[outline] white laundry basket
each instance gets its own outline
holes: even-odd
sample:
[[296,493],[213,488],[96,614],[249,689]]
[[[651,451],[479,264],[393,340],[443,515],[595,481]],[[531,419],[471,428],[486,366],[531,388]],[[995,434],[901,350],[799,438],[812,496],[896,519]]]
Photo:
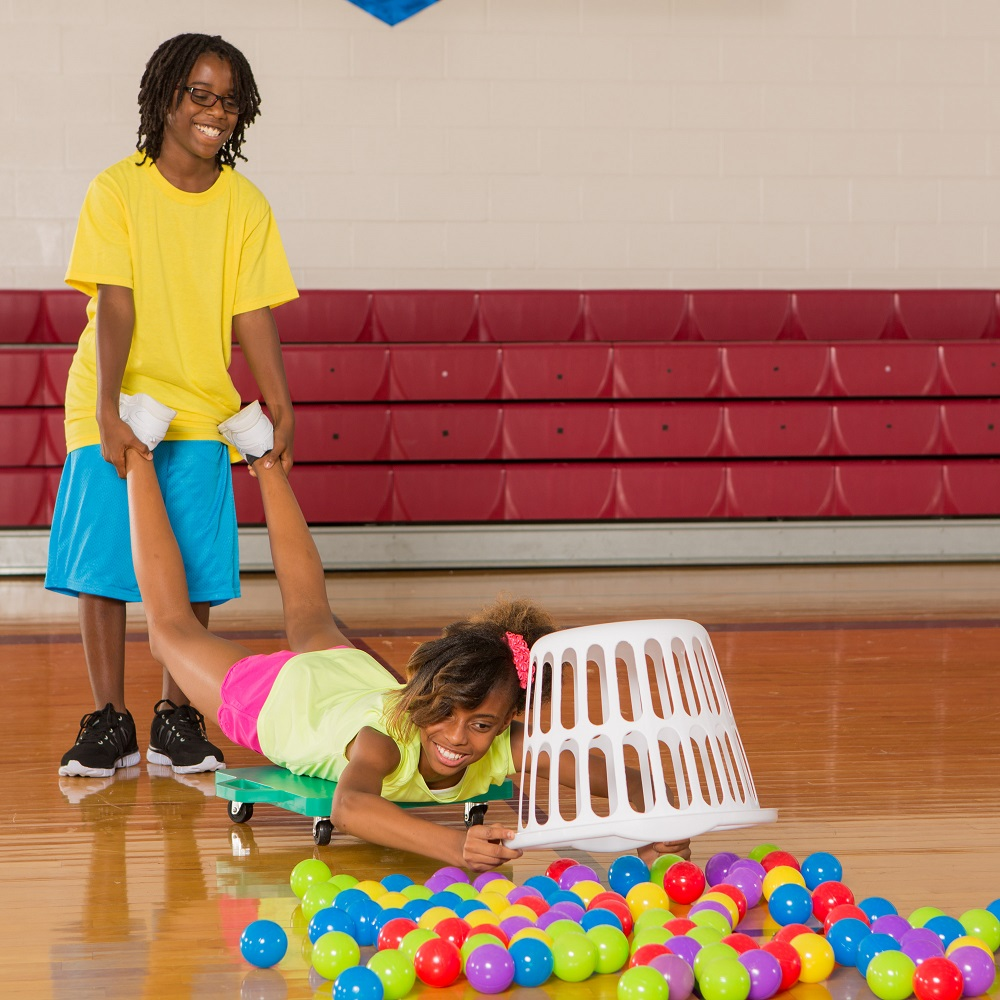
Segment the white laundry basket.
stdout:
[[[509,845],[520,849],[573,847],[584,850],[622,852],[652,842],[682,840],[705,832],[775,821],[777,811],[761,809],[712,645],[705,628],[687,620],[650,620],[603,624],[557,631],[538,640],[531,649],[533,672],[526,691],[525,732],[518,833]],[[537,797],[539,764],[575,773],[575,803],[560,808],[559,784],[553,777],[541,802]],[[626,765],[640,772],[644,805],[634,809],[627,796]],[[590,759],[593,751],[599,773],[607,775],[608,799],[591,794]],[[551,686],[551,702],[543,704],[543,689]]]

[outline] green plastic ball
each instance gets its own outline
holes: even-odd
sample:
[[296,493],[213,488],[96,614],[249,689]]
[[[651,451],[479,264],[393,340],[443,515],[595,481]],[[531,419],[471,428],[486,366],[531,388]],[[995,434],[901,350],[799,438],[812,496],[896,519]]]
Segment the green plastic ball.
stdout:
[[610,925],[597,925],[586,932],[586,936],[594,943],[597,949],[597,957],[595,965],[595,972],[599,974],[615,973],[622,969],[628,961],[630,953],[628,937],[618,928]]
[[721,942],[705,945],[695,955],[693,967],[696,979],[700,982],[702,974],[708,967],[716,962],[729,959],[736,959],[738,955],[737,951],[729,945]]
[[689,919],[699,927],[706,927],[718,931],[720,935],[724,937],[732,933],[733,929],[731,922],[724,916],[716,910],[709,909],[701,910],[689,915]]
[[617,1000],[668,1000],[668,986],[666,978],[656,970],[647,966],[639,966],[625,970],[619,979],[617,986]]
[[669,920],[674,919],[674,915],[668,910],[657,907],[652,907],[640,913],[634,922],[634,930],[639,931],[650,927],[661,928]]
[[553,970],[556,977],[564,982],[581,982],[587,979],[595,972],[598,954],[597,944],[584,933],[578,934],[567,933],[553,940],[552,950],[553,956]]
[[1000,948],[1000,919],[989,910],[976,908],[966,911],[958,918],[968,935],[980,939],[995,954]]
[[330,931],[320,936],[314,943],[311,956],[312,967],[324,978],[333,982],[341,972],[360,963],[360,949],[354,938],[347,934],[339,931]]
[[306,890],[301,903],[302,914],[308,921],[321,910],[332,905],[334,900],[341,890],[330,881],[314,883]]
[[339,889],[353,888],[358,885],[359,881],[356,877],[345,873],[333,875],[330,881]]
[[633,934],[630,951],[633,955],[637,949],[648,944],[666,944],[674,935],[668,929],[661,927],[647,927]]
[[751,980],[749,972],[737,958],[735,956],[719,958],[707,965],[698,977],[699,990],[703,1000],[747,1000],[751,987]]
[[678,855],[672,854],[659,855],[650,866],[650,872],[649,881],[659,886],[663,886],[663,880],[666,872],[673,864],[685,860]]
[[419,928],[410,931],[404,936],[400,942],[398,950],[406,956],[412,964],[414,961],[416,951],[423,943],[438,936],[431,929]]
[[302,899],[309,887],[317,883],[328,882],[332,876],[331,870],[325,863],[318,859],[308,858],[296,864],[291,873],[289,881],[291,889],[298,898]]
[[548,925],[545,929],[549,936],[554,940],[566,935],[582,935],[586,933],[583,927],[577,922],[571,919],[559,919]]
[[695,940],[703,946],[719,942],[732,931],[727,931],[725,935],[715,928],[704,925],[700,925],[690,929],[685,932],[685,936],[689,937]]
[[908,918],[908,921],[913,928],[923,928],[928,921],[934,917],[944,915],[944,911],[936,907],[930,906],[924,906],[913,911]]
[[916,964],[902,951],[890,950],[875,955],[868,966],[865,977],[870,990],[881,1000],[907,1000],[913,992],[913,980]]
[[750,851],[748,857],[752,860],[760,862],[769,854],[780,849],[777,845],[770,843],[764,843],[756,846]]
[[376,974],[383,986],[385,1000],[400,1000],[413,989],[416,977],[413,963],[399,951],[391,948],[373,953],[366,967]]

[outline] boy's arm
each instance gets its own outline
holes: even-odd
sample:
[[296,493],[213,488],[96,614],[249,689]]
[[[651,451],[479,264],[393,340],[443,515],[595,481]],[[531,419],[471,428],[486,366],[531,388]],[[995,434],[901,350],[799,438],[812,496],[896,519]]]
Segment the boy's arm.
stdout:
[[125,479],[125,450],[130,447],[151,461],[152,456],[145,444],[138,439],[119,415],[119,396],[132,342],[135,322],[134,298],[131,288],[113,285],[98,285],[96,324],[96,363],[97,385],[96,418],[100,434],[102,458],[114,466],[120,478]]
[[381,797],[382,780],[399,764],[399,752],[394,742],[383,734],[369,728],[363,728],[351,745],[349,763],[341,775],[334,795],[331,819],[337,829],[370,842],[396,849],[409,851],[453,865],[463,866],[480,872],[492,869],[507,861],[520,857],[522,852],[505,847],[501,841],[513,837],[514,831],[497,824],[474,826],[465,831],[448,828],[420,818]]
[[283,363],[277,329],[270,307],[233,315],[233,332],[241,346],[255,380],[260,390],[274,426],[274,447],[269,455],[264,457],[265,466],[269,467],[278,459],[287,475],[293,464],[292,452],[294,432],[294,416]]

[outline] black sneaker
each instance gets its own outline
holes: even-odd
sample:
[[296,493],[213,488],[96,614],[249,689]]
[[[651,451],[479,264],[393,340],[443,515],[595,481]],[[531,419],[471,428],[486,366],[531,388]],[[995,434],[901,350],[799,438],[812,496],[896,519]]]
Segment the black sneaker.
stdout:
[[117,769],[137,765],[140,759],[134,722],[130,712],[118,713],[109,702],[104,708],[84,716],[80,724],[80,730],[74,746],[62,757],[58,774],[62,776],[108,777],[113,775]]
[[157,703],[146,757],[149,763],[168,765],[177,773],[191,773],[224,769],[225,763],[222,751],[207,739],[204,716],[190,705],[178,706],[165,699]]

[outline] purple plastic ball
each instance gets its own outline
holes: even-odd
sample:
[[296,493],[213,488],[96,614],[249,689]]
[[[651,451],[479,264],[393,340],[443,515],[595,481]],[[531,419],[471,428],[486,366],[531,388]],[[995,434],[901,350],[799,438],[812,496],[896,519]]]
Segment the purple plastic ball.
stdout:
[[726,883],[742,891],[747,901],[748,910],[758,906],[763,896],[763,879],[758,873],[748,868],[736,868],[736,862],[730,868],[726,878]]
[[685,1000],[692,995],[694,987],[694,974],[690,965],[678,955],[672,954],[663,954],[655,957],[648,963],[649,967],[656,969],[666,979],[668,986],[668,1000]]
[[750,976],[751,984],[748,1000],[768,1000],[779,991],[782,980],[782,969],[776,957],[763,949],[753,949],[739,955],[738,960],[747,970]]
[[558,920],[567,919],[566,914],[552,908],[539,915],[535,922],[535,926],[543,930],[553,923]]
[[587,865],[578,864],[570,867],[562,874],[559,880],[560,888],[566,890],[571,889],[577,882],[584,881],[589,881],[600,882],[600,878],[595,870]]
[[735,870],[749,870],[755,872],[762,880],[767,873],[767,871],[761,863],[749,858],[739,858],[731,863],[727,875],[731,875]]
[[887,934],[901,944],[903,936],[913,929],[907,920],[897,914],[886,914],[875,919],[870,926],[873,933]]
[[714,886],[726,881],[726,876],[732,863],[739,860],[739,856],[731,852],[720,852],[711,856],[705,865],[704,872],[708,885]]
[[723,916],[731,926],[733,922],[732,911],[723,904],[715,900],[701,900],[691,905],[688,912],[688,916],[697,912],[707,910],[711,910],[718,913]]
[[528,927],[536,926],[533,921],[521,915],[514,915],[501,920],[499,926],[504,932],[509,940],[519,931]]
[[913,928],[902,935],[900,942],[901,950],[918,966],[924,961],[932,957],[944,955],[944,947],[939,937],[931,930],[924,928]]
[[470,986],[479,993],[494,994],[502,992],[508,988],[513,981],[515,970],[514,960],[501,944],[486,943],[475,948],[466,958],[465,974]]
[[993,957],[977,945],[966,945],[954,949],[948,957],[961,971],[965,985],[963,992],[963,997],[976,997],[984,995],[990,988],[997,974],[996,966]]
[[554,912],[560,915],[561,918],[572,920],[578,923],[586,911],[584,906],[567,901],[562,901],[552,905],[548,912]]
[[509,892],[508,899],[512,904],[525,897],[529,896],[540,899],[544,898],[541,892],[537,889],[531,886],[519,886]]
[[670,952],[682,959],[693,969],[695,957],[700,950],[702,946],[698,941],[685,935],[681,935],[671,938],[666,946]]
[[472,884],[475,889],[479,892],[483,891],[485,886],[491,881],[504,878],[502,874],[494,871],[492,872],[485,872],[476,877]]

